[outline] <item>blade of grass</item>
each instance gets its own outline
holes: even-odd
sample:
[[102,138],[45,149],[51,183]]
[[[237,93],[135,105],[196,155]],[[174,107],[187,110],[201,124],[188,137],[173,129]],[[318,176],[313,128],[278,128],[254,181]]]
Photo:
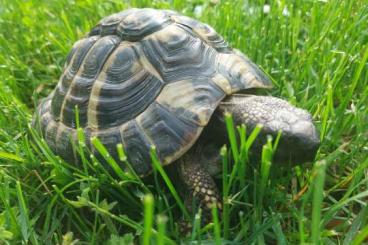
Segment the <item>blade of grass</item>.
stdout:
[[322,161],[320,161],[316,163],[315,168],[315,176],[313,186],[313,193],[312,210],[311,233],[311,239],[312,243],[317,245],[321,243],[321,222],[322,202],[324,197],[323,192],[326,170],[326,162]]
[[166,229],[167,217],[163,215],[158,215],[157,218],[157,222],[158,230],[156,238],[156,244],[159,245],[164,245]]
[[189,220],[190,216],[184,205],[179,196],[176,190],[171,181],[162,167],[157,155],[156,150],[157,149],[153,146],[152,145],[150,152],[151,157],[154,168],[158,171],[164,180],[166,184],[174,198],[179,207],[183,213],[185,217],[185,218]]
[[6,152],[0,152],[0,158],[7,160],[12,160],[16,161],[20,163],[23,163],[25,160],[22,158],[14,154]]
[[36,236],[32,227],[31,221],[29,219],[29,213],[28,206],[23,195],[23,193],[20,182],[18,180],[16,183],[16,187],[17,195],[19,203],[20,213],[21,222],[20,222],[23,239],[27,244],[29,238],[33,244],[39,244]]
[[[368,206],[364,207],[366,208],[363,208],[354,220],[349,230],[346,234],[345,238],[343,242],[343,245],[348,245],[353,243],[353,238],[354,236],[358,237],[361,229],[364,224],[367,224],[368,214]],[[367,236],[368,238],[368,233]]]
[[216,245],[220,245],[222,244],[221,237],[221,228],[218,216],[218,210],[216,205],[214,204],[213,204],[211,209],[214,226],[215,242]]
[[220,153],[222,160],[223,173],[222,174],[223,195],[222,197],[223,201],[223,211],[222,215],[223,227],[223,233],[224,239],[227,239],[229,235],[229,228],[230,222],[229,218],[230,214],[229,203],[229,190],[228,183],[229,185],[228,168],[229,168],[228,163],[228,158],[226,145],[225,145],[221,148]]
[[198,213],[195,215],[194,220],[192,232],[191,236],[191,240],[193,240],[197,239],[197,241],[200,245],[201,241],[201,233],[200,229],[201,224],[202,210],[203,209],[199,208]]
[[106,161],[120,178],[122,180],[129,180],[132,178],[125,173],[124,172],[116,162],[112,156],[110,155],[108,151],[105,147],[97,137],[92,137],[91,140],[91,142],[94,146],[96,148]]
[[364,244],[364,242],[368,237],[368,225],[366,225],[360,232],[352,242],[351,244],[353,245],[357,245]]
[[143,241],[143,245],[149,245],[150,243],[151,236],[151,232],[153,228],[153,222],[154,204],[154,200],[152,195],[148,194],[149,195],[145,195],[143,200],[144,206],[144,224]]
[[230,113],[225,113],[225,121],[228,134],[228,136],[230,143],[232,154],[235,164],[238,162],[238,158],[239,154],[238,149],[237,139],[235,134],[234,125],[232,117]]

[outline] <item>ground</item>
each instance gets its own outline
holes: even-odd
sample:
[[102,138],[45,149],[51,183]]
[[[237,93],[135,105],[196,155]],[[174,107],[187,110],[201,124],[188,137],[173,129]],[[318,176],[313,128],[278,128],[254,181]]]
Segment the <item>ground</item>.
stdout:
[[[367,243],[368,229],[368,144],[368,5],[365,0],[347,1],[330,0],[308,1],[239,1],[195,1],[148,1],[144,0],[126,1],[92,1],[0,0],[0,239],[1,244],[29,243],[34,244],[102,244],[128,244],[134,240],[146,244],[175,244],[180,242],[199,241],[205,244],[213,242],[220,244],[356,244]],[[37,101],[48,94],[58,81],[66,56],[73,43],[81,37],[104,16],[134,6],[174,9],[211,25],[233,46],[245,53],[271,77],[275,86],[269,93],[307,110],[311,113],[320,131],[321,146],[314,162],[301,166],[276,166],[271,162],[272,143],[265,147],[261,164],[248,164],[246,156],[247,143],[251,142],[252,138],[235,141],[221,151],[224,158],[224,171],[218,180],[224,202],[224,209],[219,219],[215,214],[214,222],[203,228],[198,227],[198,214],[194,219],[193,232],[187,236],[179,233],[176,221],[184,216],[193,220],[183,206],[183,201],[164,170],[154,161],[156,169],[151,181],[143,182],[133,174],[116,170],[116,177],[112,177],[94,158],[84,155],[83,167],[78,169],[71,163],[63,162],[48,149],[45,143],[29,125]],[[80,134],[81,143],[75,150],[83,152],[83,138]],[[229,128],[229,136],[242,131]],[[96,139],[95,144],[104,151]]]

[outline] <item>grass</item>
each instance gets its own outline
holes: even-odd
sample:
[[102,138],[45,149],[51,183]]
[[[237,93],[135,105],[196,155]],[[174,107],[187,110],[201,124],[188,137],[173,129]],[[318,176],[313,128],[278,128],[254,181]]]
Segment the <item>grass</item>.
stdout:
[[[0,244],[102,244],[132,244],[137,241],[146,244],[177,244],[181,242],[196,244],[357,244],[368,243],[368,171],[368,5],[365,0],[347,1],[271,1],[269,14],[263,12],[265,1],[204,1],[160,1],[137,0],[131,1],[90,1],[0,0],[0,217]],[[291,168],[272,165],[271,156],[276,142],[270,142],[264,147],[261,164],[255,166],[247,163],[247,150],[257,132],[245,139],[246,128],[233,128],[230,120],[228,125],[231,144],[221,150],[224,164],[222,178],[219,182],[224,202],[224,209],[221,219],[215,218],[213,223],[200,228],[200,213],[195,215],[192,235],[185,236],[179,232],[176,221],[183,217],[182,199],[163,169],[158,168],[153,174],[153,181],[144,182],[131,171],[123,172],[113,159],[106,159],[116,172],[117,179],[100,164],[96,158],[85,155],[82,168],[65,162],[53,154],[33,129],[28,127],[38,99],[47,95],[56,84],[66,57],[73,43],[81,37],[102,17],[133,6],[175,9],[212,25],[233,46],[243,51],[269,74],[275,85],[271,93],[311,112],[321,133],[321,147],[314,163]],[[75,150],[84,155],[87,147],[83,144],[83,133],[78,133],[79,143]],[[123,164],[128,164],[121,146],[119,152]],[[239,143],[233,139],[236,133],[243,135]],[[93,141],[103,150],[97,139]]]

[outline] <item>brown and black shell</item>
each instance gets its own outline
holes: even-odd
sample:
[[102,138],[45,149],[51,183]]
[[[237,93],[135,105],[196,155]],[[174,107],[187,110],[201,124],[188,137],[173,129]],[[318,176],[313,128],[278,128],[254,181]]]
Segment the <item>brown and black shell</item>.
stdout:
[[208,122],[213,112],[224,97],[237,91],[255,87],[270,87],[270,82],[252,62],[237,50],[230,48],[221,36],[217,34],[213,28],[196,20],[168,10],[140,9],[130,9],[106,17],[83,38],[75,43],[67,58],[63,72],[55,89],[39,106],[36,113],[42,133],[51,149],[66,160],[74,161],[72,145],[76,138],[76,124],[75,107],[79,108],[79,123],[86,136],[88,147],[96,153],[90,142],[90,137],[97,136],[117,161],[116,144],[122,143],[129,160],[135,171],[140,175],[147,175],[151,170],[150,147],[155,145],[159,158],[163,165],[173,162],[185,153],[195,142]]

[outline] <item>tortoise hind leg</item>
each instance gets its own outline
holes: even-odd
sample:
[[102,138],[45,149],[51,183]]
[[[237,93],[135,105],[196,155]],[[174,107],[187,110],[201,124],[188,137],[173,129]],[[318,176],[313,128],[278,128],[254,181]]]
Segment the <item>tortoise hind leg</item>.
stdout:
[[212,219],[212,208],[214,204],[221,213],[222,208],[222,204],[219,193],[218,189],[212,177],[204,167],[200,164],[194,160],[190,157],[184,157],[180,162],[179,170],[180,176],[187,189],[189,192],[185,202],[186,206],[190,208],[192,202],[187,200],[195,200],[199,202],[199,206],[202,210],[202,224],[208,224]]

